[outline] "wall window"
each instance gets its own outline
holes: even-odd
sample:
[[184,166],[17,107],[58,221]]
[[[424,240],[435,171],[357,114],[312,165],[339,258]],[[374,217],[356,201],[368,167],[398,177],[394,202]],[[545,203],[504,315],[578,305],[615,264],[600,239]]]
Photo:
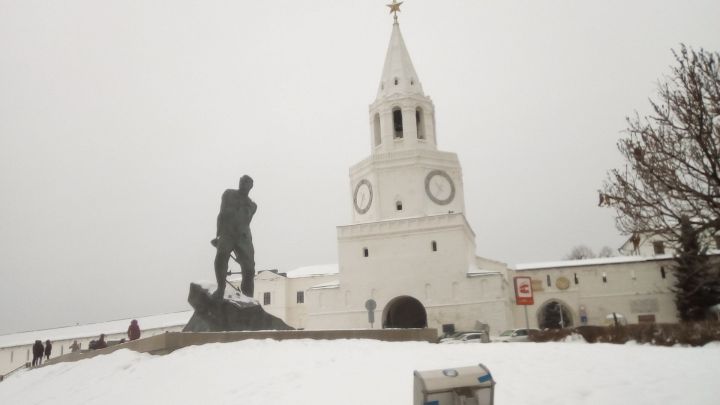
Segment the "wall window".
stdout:
[[550,287],[551,285],[551,279],[550,275],[547,275],[546,278],[547,286]]
[[579,284],[579,280],[577,274],[578,273],[574,273],[574,282],[577,286]]
[[11,363],[14,362],[14,351],[11,351],[10,354],[10,361]]
[[602,274],[603,283],[607,283],[607,275],[604,271]]
[[418,108],[417,108],[415,112],[416,125],[417,131],[417,138],[420,139],[425,139],[425,130],[424,126],[423,113],[422,109]]
[[398,108],[392,110],[393,119],[394,139],[402,139],[404,135],[403,132],[403,124],[402,111]]
[[271,293],[269,292],[265,292],[263,295],[263,305],[271,305]]
[[398,78],[394,78],[394,84],[397,85],[399,84],[399,80]]
[[368,248],[363,248],[363,256],[365,257],[369,257],[369,252]]
[[666,278],[666,272],[664,267],[662,266],[661,265],[660,270],[661,278],[664,279]]
[[432,241],[431,244],[431,248],[433,252],[437,251],[437,243],[436,241]]
[[304,291],[297,291],[296,296],[296,303],[300,304],[304,303]]
[[396,210],[398,211],[402,211],[403,208],[402,201],[396,201]]
[[663,254],[665,253],[665,249],[664,242],[662,241],[654,241],[653,244],[654,254],[658,255]]

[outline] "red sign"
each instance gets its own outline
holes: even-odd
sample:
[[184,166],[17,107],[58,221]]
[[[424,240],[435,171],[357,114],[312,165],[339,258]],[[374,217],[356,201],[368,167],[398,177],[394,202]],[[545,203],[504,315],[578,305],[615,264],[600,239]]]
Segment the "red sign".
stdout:
[[534,303],[532,287],[531,278],[529,277],[522,276],[518,277],[514,277],[514,282],[516,301],[516,305],[533,305]]

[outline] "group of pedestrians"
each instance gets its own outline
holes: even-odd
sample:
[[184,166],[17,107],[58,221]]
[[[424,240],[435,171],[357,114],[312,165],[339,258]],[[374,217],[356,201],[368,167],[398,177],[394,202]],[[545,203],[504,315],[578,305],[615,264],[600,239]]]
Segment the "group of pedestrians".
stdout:
[[[43,355],[48,361],[52,353],[52,344],[50,340],[46,340],[44,345],[40,340],[36,340],[32,347],[33,359],[31,364],[33,367],[42,365]],[[132,320],[127,332],[127,336],[130,341],[139,339],[141,335],[141,331],[137,320]],[[105,340],[105,334],[101,334],[97,340],[90,341],[88,349],[95,350],[108,347],[108,344]],[[75,339],[73,344],[69,347],[72,353],[80,351],[81,345]],[[124,338],[119,342],[125,342]]]
[[45,360],[49,360],[52,352],[52,344],[50,340],[46,340],[45,345],[39,340],[36,340],[32,348],[33,354],[32,366],[39,366],[42,362],[43,355],[47,359]]

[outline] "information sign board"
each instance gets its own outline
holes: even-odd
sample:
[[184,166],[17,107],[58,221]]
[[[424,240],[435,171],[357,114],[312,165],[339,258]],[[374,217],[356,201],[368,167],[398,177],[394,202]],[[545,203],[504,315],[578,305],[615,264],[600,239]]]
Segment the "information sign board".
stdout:
[[514,277],[514,282],[516,301],[516,305],[533,305],[534,303],[533,293],[532,286],[532,282],[530,277],[522,276]]

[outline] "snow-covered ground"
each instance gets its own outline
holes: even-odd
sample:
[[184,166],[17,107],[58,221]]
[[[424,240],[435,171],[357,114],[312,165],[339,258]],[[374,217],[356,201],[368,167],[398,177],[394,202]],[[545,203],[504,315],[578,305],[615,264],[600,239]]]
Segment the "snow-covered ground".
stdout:
[[510,343],[442,345],[415,342],[393,343],[364,340],[315,341],[309,340],[283,341],[257,340],[189,347],[165,356],[155,356],[124,350],[75,363],[59,364],[17,374],[0,383],[0,405],[59,404],[314,404],[374,404],[401,405],[412,403],[413,371],[486,364],[497,382],[495,400],[497,405],[552,404],[652,404],[717,404],[720,397],[720,344],[711,344],[701,348],[571,343]]

